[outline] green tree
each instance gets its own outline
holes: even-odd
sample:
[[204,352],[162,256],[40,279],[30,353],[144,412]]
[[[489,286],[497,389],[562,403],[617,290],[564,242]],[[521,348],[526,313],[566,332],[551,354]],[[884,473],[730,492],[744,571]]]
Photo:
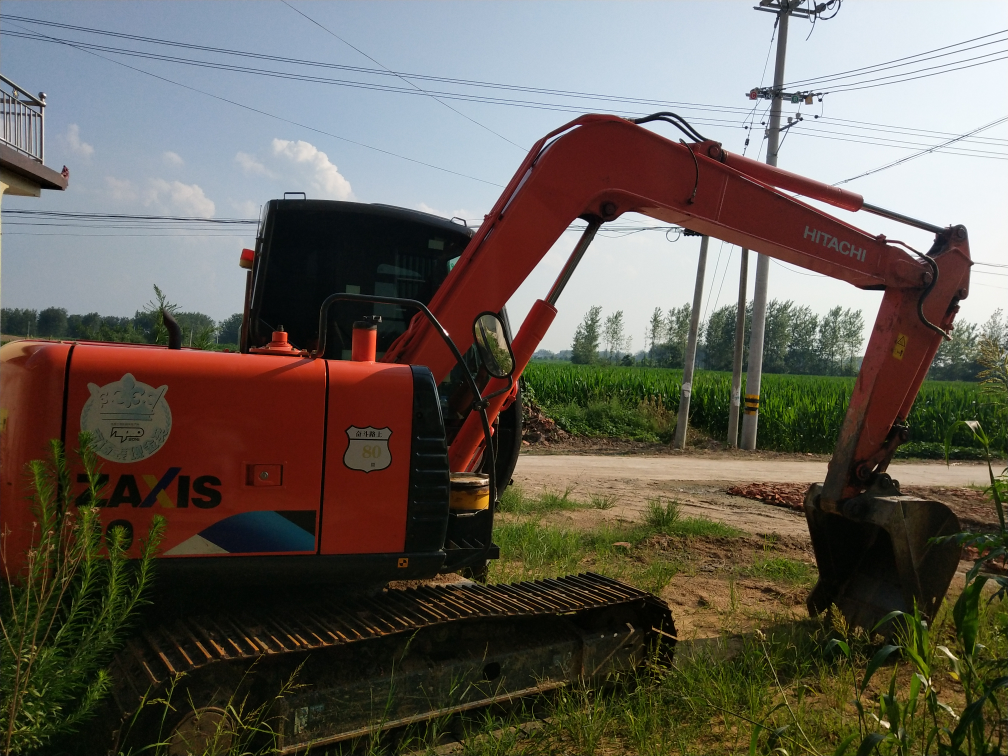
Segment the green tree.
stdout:
[[598,362],[598,354],[601,332],[601,306],[592,306],[576,329],[572,345],[572,353],[571,362],[577,364],[592,364]]
[[243,313],[235,313],[219,323],[218,328],[218,336],[220,344],[238,344],[240,333],[240,329],[243,318]]
[[196,312],[175,312],[174,316],[182,331],[182,344],[188,346],[196,346],[199,344],[211,344],[217,331],[217,325],[214,320],[204,313]]
[[981,329],[981,338],[991,342],[1008,350],[1008,317],[1002,318],[1004,314],[1002,309],[998,308],[983,325]]
[[785,363],[786,372],[792,374],[817,374],[820,368],[818,345],[819,317],[807,306],[801,306],[792,308],[791,317],[791,335]]
[[703,331],[704,363],[705,369],[728,371],[732,370],[737,309],[736,305],[726,305],[714,311],[708,320]]
[[784,373],[787,369],[787,353],[790,348],[793,302],[774,299],[768,303],[765,323],[764,338],[763,371],[769,373]]
[[974,381],[982,368],[979,361],[980,328],[977,324],[965,321],[959,321],[954,324],[949,340],[943,339],[928,374],[928,378],[935,380],[951,380]]
[[611,363],[618,353],[623,350],[625,339],[625,333],[624,314],[622,310],[619,310],[606,317],[603,329],[603,338],[605,346],[606,356],[606,360]]
[[0,331],[5,334],[20,336],[37,335],[37,322],[38,314],[36,310],[15,308],[3,308],[0,312]]
[[65,308],[49,307],[40,312],[38,318],[38,334],[43,337],[60,338],[67,335],[68,321],[67,311]]
[[656,307],[653,311],[646,330],[645,337],[645,348],[648,354],[648,360],[652,365],[657,364],[655,360],[656,356],[656,348],[666,340],[666,327],[662,308]]
[[836,306],[820,319],[819,327],[818,350],[821,362],[827,374],[834,374],[838,372],[839,364],[842,353],[842,330],[843,308]]
[[855,371],[855,362],[864,340],[863,334],[864,330],[864,320],[861,310],[845,309],[841,325],[841,339],[845,362],[845,372],[852,375]]

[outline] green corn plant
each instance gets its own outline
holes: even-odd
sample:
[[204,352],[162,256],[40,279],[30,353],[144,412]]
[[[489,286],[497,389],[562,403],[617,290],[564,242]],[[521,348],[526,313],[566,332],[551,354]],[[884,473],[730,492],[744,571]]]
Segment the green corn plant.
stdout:
[[[523,387],[546,412],[570,432],[597,435],[615,431],[633,436],[634,422],[598,423],[596,428],[582,417],[590,407],[601,408],[615,403],[629,413],[654,414],[658,407],[675,414],[678,407],[682,376],[679,370],[533,362],[527,366],[522,376]],[[781,451],[829,453],[833,450],[855,384],[852,378],[779,375],[764,375],[761,391],[760,448]],[[929,381],[924,384],[907,419],[914,443],[932,445],[931,453],[939,455],[949,423],[960,417],[974,417],[993,430],[991,440],[994,447],[1008,446],[1008,403],[974,383]],[[730,374],[699,370],[693,378],[690,424],[717,438],[725,437],[728,425],[730,386]],[[977,439],[966,430],[957,429],[953,442],[966,448],[981,449]],[[641,430],[642,438],[655,433]]]
[[[134,562],[127,558],[126,533],[115,527],[103,539],[97,503],[100,497],[99,468],[87,434],[80,435],[79,455],[88,479],[87,504],[75,505],[69,468],[61,441],[50,441],[51,461],[33,460],[27,466],[33,489],[31,505],[38,525],[21,574],[5,574],[6,601],[0,602],[0,753],[35,753],[77,731],[96,709],[112,683],[106,668],[143,600],[151,578],[154,554],[164,531],[164,518],[155,517],[147,537],[140,542],[140,558]],[[4,552],[4,565],[11,563]]]

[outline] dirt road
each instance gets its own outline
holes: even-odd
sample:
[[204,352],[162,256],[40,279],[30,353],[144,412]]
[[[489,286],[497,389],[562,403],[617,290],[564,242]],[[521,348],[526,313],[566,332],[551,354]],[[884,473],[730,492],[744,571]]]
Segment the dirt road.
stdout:
[[[740,457],[738,452],[724,454],[643,456],[562,455],[522,454],[513,477],[514,483],[529,493],[550,490],[560,492],[570,488],[574,498],[588,498],[591,494],[612,497],[616,505],[606,513],[613,518],[639,519],[649,497],[677,498],[686,516],[704,516],[755,534],[776,534],[808,538],[804,515],[799,512],[728,494],[725,490],[734,483],[761,482],[820,483],[826,475],[827,461],[822,456],[805,460],[795,455]],[[987,465],[969,462],[946,464],[942,462],[893,462],[888,471],[905,487],[962,487],[986,484]]]

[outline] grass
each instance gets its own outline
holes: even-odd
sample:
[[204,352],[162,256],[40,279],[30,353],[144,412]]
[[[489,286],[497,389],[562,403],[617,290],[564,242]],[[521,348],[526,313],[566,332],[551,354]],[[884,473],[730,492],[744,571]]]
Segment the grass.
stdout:
[[[566,431],[587,437],[618,437],[666,444],[672,437],[679,401],[682,372],[678,370],[531,362],[521,376],[527,393]],[[760,448],[777,451],[831,453],[854,385],[854,378],[779,375],[767,374],[761,383]],[[1008,407],[1001,405],[974,383],[925,381],[908,418],[914,448],[925,456],[940,456],[946,429],[958,418],[978,419],[985,428],[997,429],[991,446],[998,449],[1008,448]],[[694,376],[690,409],[691,425],[718,439],[727,436],[731,374],[700,370]],[[952,441],[962,459],[971,457],[967,450],[981,448],[968,431],[960,430]]]
[[608,510],[613,508],[618,501],[618,497],[614,494],[604,495],[592,493],[589,496],[588,506],[593,509],[602,510]]
[[[853,737],[848,753],[857,753],[862,734],[852,691],[876,647],[863,637],[855,643],[857,662],[853,667],[832,650],[831,640],[839,637],[836,628],[826,621],[780,619],[760,631],[736,638],[723,636],[705,644],[679,644],[672,668],[653,668],[623,678],[610,688],[594,691],[578,687],[563,690],[551,701],[528,702],[507,716],[485,715],[464,725],[460,753],[483,756],[576,753],[588,756],[624,754],[737,754],[741,753],[834,754],[839,744]],[[982,618],[979,633],[984,642],[995,644],[1002,654],[1008,653],[1004,633],[1008,613],[1003,602],[991,606]],[[961,713],[947,665],[934,671],[934,682]],[[414,753],[434,753],[436,745],[419,734],[407,747]],[[935,631],[949,644],[950,620],[947,611],[935,624]],[[910,671],[904,662],[890,667],[899,680],[909,684]],[[887,686],[873,686],[865,698],[877,700]],[[951,715],[945,723],[955,726]]]
[[[914,672],[909,661],[892,662],[873,677],[863,674],[880,646],[862,633],[853,633],[824,619],[801,619],[783,605],[812,586],[816,567],[787,554],[774,536],[755,543],[731,527],[705,519],[685,517],[677,501],[665,498],[649,499],[637,522],[587,516],[593,503],[572,498],[570,491],[533,497],[512,490],[508,516],[499,519],[495,536],[503,558],[491,566],[491,581],[518,581],[591,570],[615,577],[659,595],[678,574],[687,579],[711,568],[702,555],[715,555],[714,579],[727,587],[717,605],[702,609],[717,620],[721,630],[702,642],[680,642],[672,668],[651,668],[622,678],[604,690],[563,689],[553,700],[526,702],[506,716],[485,714],[463,726],[462,754],[726,754],[745,753],[832,754],[843,741],[852,739],[851,755],[865,736],[885,730],[872,716],[887,719],[881,703],[894,679],[897,691],[909,691]],[[981,608],[977,638],[995,659],[1008,658],[1008,602],[1000,600]],[[966,704],[950,663],[940,657],[929,674],[943,701],[962,714]],[[956,635],[948,602],[931,628],[932,643],[955,648]],[[753,605],[754,580],[778,587]],[[409,747],[416,752],[432,752],[436,744],[419,736]],[[585,510],[573,526],[555,514],[565,509]],[[849,650],[848,656],[836,652],[841,640]],[[950,715],[938,724],[955,727]]]
[[784,557],[759,556],[755,559],[752,565],[745,568],[741,573],[747,576],[761,578],[781,583],[811,586],[817,573],[814,567],[806,563]]

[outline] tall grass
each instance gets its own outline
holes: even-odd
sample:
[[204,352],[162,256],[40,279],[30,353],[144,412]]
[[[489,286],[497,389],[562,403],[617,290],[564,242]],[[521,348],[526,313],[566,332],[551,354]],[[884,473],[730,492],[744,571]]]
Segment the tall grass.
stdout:
[[[674,413],[678,408],[682,376],[679,370],[578,365],[533,362],[524,371],[523,380],[537,402],[567,430],[584,435],[614,435],[609,426],[632,438],[667,441],[668,425],[656,417],[656,410]],[[827,453],[832,452],[855,383],[853,378],[779,375],[762,376],[759,439],[761,448],[780,451]],[[923,386],[908,419],[912,441],[934,446],[938,457],[947,429],[956,419],[966,417],[978,420],[987,428],[997,429],[991,445],[1002,450],[1008,444],[1008,409],[972,383],[927,381]],[[693,379],[690,409],[690,424],[718,438],[726,437],[730,404],[730,374],[698,370]],[[952,439],[956,445],[979,449],[976,440],[965,430]],[[643,419],[619,422],[622,414],[632,413]]]
[[[33,486],[32,509],[38,524],[21,574],[4,576],[6,601],[0,601],[0,752],[5,754],[45,752],[55,742],[72,735],[95,711],[112,683],[106,667],[141,603],[150,578],[154,553],[163,532],[164,518],[156,517],[146,538],[140,544],[140,558],[132,563],[125,554],[130,545],[122,528],[114,528],[103,538],[97,503],[101,489],[96,460],[85,433],[80,438],[80,454],[89,482],[88,504],[75,506],[69,469],[61,441],[51,441],[51,461],[34,460],[27,465]],[[4,565],[11,564],[13,555],[4,554]]]

